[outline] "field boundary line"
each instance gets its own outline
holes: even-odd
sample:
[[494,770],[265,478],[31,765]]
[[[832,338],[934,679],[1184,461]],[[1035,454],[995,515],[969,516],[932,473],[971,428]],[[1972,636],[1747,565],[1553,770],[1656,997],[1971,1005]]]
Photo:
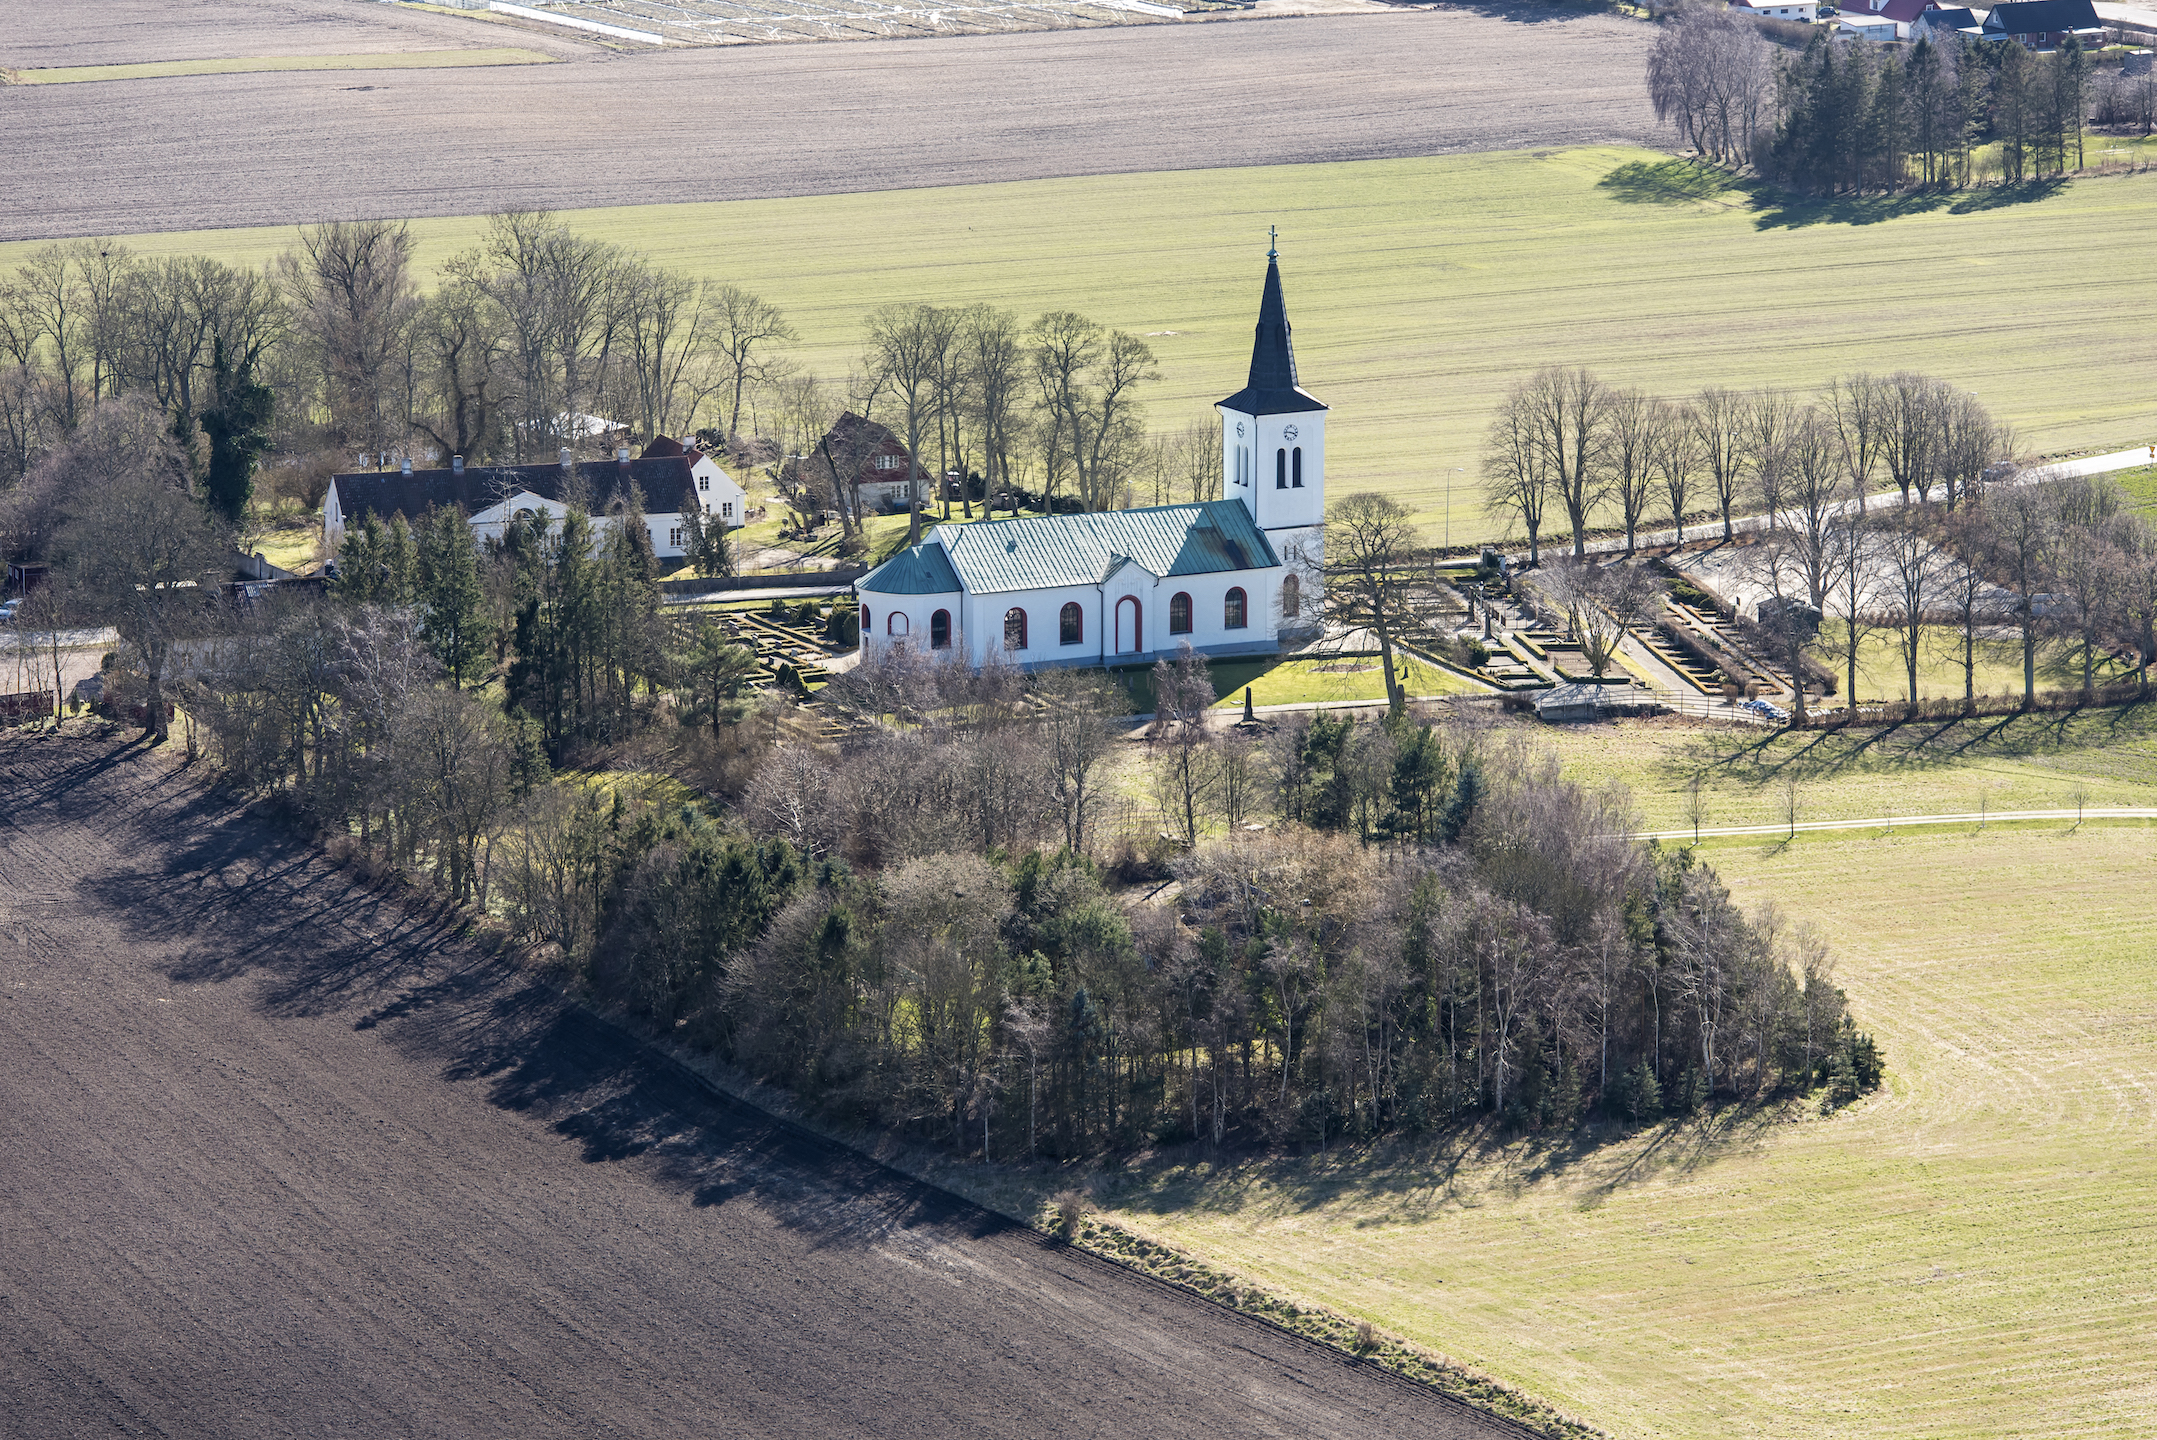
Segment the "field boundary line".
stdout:
[[1635,832],[1632,838],[1657,841],[1702,838],[1764,837],[1791,834],[1969,824],[1983,825],[1987,823],[2071,820],[2078,824],[2097,820],[2140,821],[2157,820],[2157,806],[2064,808],[2010,811],[1986,811],[1923,815],[1891,816],[1739,826],[1707,827]]

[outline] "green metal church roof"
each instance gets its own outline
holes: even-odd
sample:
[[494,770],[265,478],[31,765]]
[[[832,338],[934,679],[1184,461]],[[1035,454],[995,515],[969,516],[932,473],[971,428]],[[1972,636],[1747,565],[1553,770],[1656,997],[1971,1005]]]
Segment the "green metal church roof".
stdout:
[[931,542],[904,549],[856,583],[858,588],[889,594],[954,594],[960,591],[959,580],[940,544]]
[[1282,562],[1240,501],[1226,500],[1131,510],[985,521],[941,531],[941,538],[904,550],[858,582],[857,589],[890,594],[950,593],[962,587],[974,594],[1098,584],[1128,561],[1158,576],[1187,575],[1277,567]]

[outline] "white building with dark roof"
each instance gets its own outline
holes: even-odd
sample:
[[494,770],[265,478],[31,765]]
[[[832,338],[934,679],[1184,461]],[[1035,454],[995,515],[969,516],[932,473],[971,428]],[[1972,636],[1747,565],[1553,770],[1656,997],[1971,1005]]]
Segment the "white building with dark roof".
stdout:
[[372,514],[385,523],[397,515],[416,525],[431,508],[459,507],[479,540],[499,540],[519,513],[545,517],[558,523],[573,501],[586,507],[598,532],[615,523],[607,511],[635,485],[643,500],[653,551],[659,559],[678,559],[685,554],[686,516],[694,506],[701,524],[736,528],[744,523],[746,498],[740,486],[707,455],[662,436],[635,459],[623,448],[613,460],[575,461],[565,449],[556,465],[466,465],[460,456],[443,469],[352,472],[332,476],[323,505],[324,540],[334,552],[345,533]]
[[1217,405],[1223,428],[1223,500],[1118,511],[1009,519],[940,527],[854,584],[861,603],[861,648],[866,658],[900,646],[962,655],[978,666],[994,656],[1023,668],[1148,664],[1187,645],[1210,656],[1277,653],[1284,636],[1313,628],[1322,553],[1325,405],[1300,388],[1275,252],[1270,252],[1247,385]]

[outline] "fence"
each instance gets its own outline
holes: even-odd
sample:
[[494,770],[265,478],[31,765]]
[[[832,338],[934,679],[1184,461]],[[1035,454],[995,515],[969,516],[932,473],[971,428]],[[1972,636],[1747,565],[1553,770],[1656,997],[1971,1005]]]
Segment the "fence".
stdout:
[[806,589],[849,585],[868,573],[867,567],[852,566],[816,571],[776,572],[761,574],[660,581],[660,590],[666,596],[694,596],[746,590],[775,589]]
[[0,725],[19,724],[51,717],[57,710],[57,695],[53,692],[43,690],[0,695]]

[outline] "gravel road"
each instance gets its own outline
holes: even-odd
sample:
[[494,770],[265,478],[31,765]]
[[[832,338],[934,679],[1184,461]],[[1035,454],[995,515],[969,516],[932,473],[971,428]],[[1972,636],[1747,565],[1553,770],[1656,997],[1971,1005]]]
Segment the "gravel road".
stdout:
[[628,1041],[455,939],[444,922],[369,891],[161,757],[98,742],[0,737],[0,1385],[0,1435],[213,1437],[1074,1436],[1493,1436],[1518,1433],[1366,1367],[1080,1255],[715,1099]]
[[599,55],[546,66],[387,71],[278,72],[0,89],[0,134],[7,135],[9,196],[0,213],[0,240],[308,222],[336,217],[465,215],[514,206],[558,208],[896,190],[987,181],[1408,156],[1665,138],[1651,118],[1642,73],[1651,27],[1609,17],[1451,9],[1144,26],[902,41],[841,42]]

